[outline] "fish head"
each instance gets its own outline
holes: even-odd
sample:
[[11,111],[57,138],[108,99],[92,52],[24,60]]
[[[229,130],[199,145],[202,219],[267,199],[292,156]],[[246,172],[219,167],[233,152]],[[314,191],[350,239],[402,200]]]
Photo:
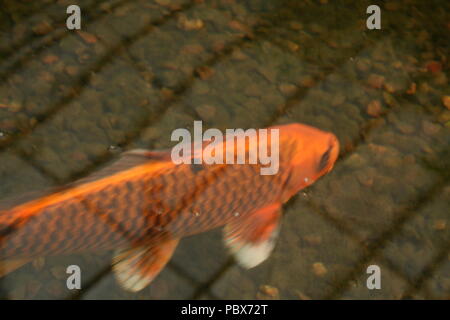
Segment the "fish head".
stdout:
[[331,171],[339,155],[339,144],[338,140],[334,134],[306,125],[296,123],[277,127],[280,129],[280,157],[284,158],[283,161],[286,165],[288,175],[286,185],[288,198],[302,189],[314,183],[317,179]]

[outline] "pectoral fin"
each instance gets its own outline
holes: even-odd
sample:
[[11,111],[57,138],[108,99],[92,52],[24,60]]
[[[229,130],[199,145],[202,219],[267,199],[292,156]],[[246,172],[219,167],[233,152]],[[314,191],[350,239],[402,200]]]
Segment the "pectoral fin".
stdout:
[[113,270],[120,285],[127,290],[135,292],[142,290],[145,287],[155,278],[171,258],[180,239],[171,239],[158,242],[149,246],[142,246],[129,248],[117,251],[113,259]]
[[274,248],[276,239],[278,232],[281,213],[281,204],[274,204],[256,211],[242,219],[237,219],[233,222],[225,226],[224,231],[224,242],[236,259],[239,264],[246,268],[252,268],[266,260]]

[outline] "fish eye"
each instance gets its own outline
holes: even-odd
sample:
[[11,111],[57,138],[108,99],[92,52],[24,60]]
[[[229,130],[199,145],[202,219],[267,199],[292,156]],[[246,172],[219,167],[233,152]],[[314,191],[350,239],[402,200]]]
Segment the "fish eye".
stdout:
[[318,171],[323,171],[321,170],[325,169],[329,162],[331,151],[332,147],[330,146],[327,151],[323,154],[320,160],[318,167]]

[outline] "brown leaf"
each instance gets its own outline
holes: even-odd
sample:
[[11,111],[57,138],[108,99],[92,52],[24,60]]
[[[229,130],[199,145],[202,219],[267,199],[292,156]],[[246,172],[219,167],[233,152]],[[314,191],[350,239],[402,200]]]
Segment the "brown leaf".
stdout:
[[97,37],[95,35],[82,31],[77,31],[80,36],[86,43],[91,43],[89,44],[96,43],[98,41]]

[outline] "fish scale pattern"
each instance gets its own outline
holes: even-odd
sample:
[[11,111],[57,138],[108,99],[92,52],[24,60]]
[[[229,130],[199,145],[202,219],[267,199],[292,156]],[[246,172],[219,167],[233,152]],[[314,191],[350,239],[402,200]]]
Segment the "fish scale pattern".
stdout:
[[[10,211],[4,211],[1,216],[6,217],[12,215],[21,216],[21,212],[28,212],[28,216],[18,224],[12,224],[18,230],[2,236],[1,255],[3,259],[17,259],[59,254],[72,254],[84,250],[94,252],[100,250],[110,250],[120,247],[145,245],[166,237],[177,238],[209,230],[245,216],[257,208],[275,202],[280,197],[286,173],[274,176],[263,176],[259,175],[260,165],[234,166],[220,165],[206,166],[199,172],[193,171],[190,165],[175,166],[168,162],[168,168],[149,175],[144,166],[137,175],[108,183],[108,177],[76,186],[80,191],[77,195],[67,198],[65,192],[49,195],[50,201],[44,198]],[[102,185],[90,190],[90,184],[102,181]],[[239,212],[241,216],[235,217],[234,212]],[[260,190],[255,196],[254,188]],[[42,205],[46,200],[48,204]]]

